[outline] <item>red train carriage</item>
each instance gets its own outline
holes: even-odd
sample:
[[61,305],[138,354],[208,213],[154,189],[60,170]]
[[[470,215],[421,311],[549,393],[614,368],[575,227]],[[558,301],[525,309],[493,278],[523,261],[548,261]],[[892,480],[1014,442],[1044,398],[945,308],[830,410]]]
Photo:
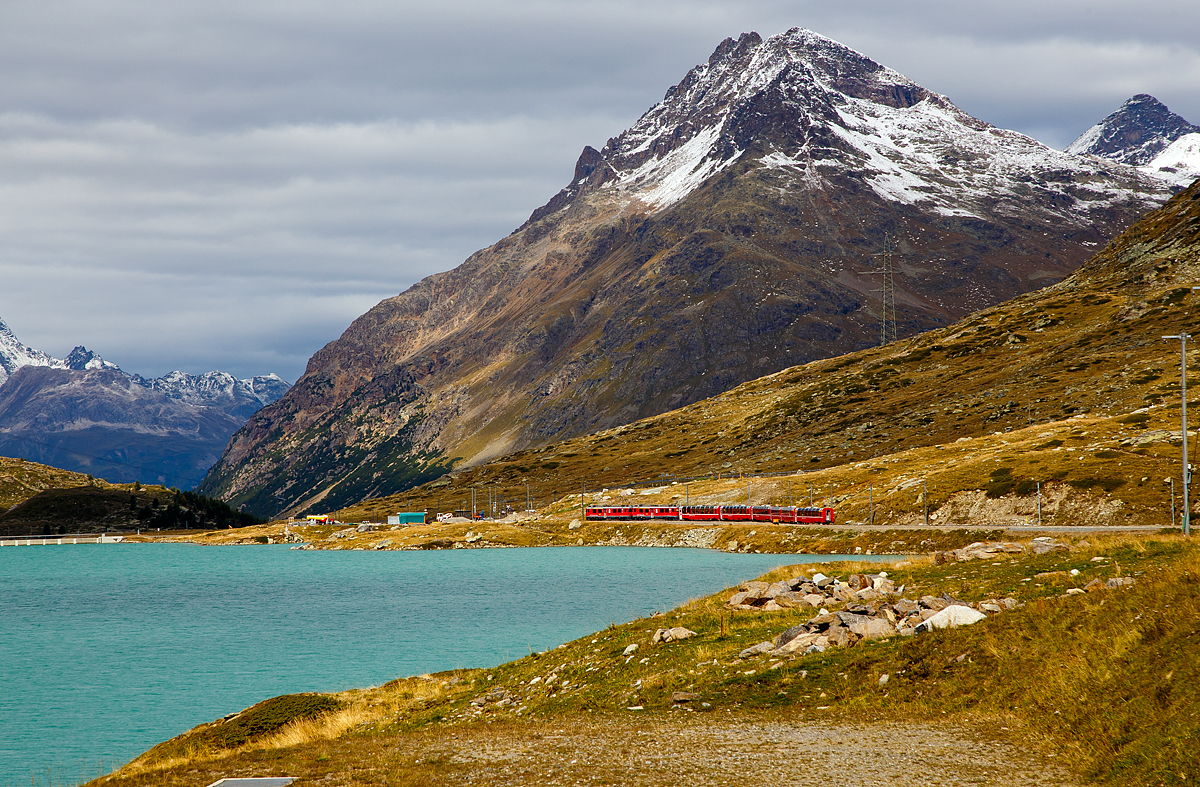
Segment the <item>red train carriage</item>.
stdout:
[[602,506],[588,506],[585,510],[585,519],[595,521],[664,520],[699,521],[745,521],[799,524],[832,524],[836,520],[833,508],[808,508],[764,506],[727,505],[670,506],[666,505],[640,506]]
[[589,520],[623,520],[679,519],[679,508],[675,506],[588,506],[585,510],[585,518]]

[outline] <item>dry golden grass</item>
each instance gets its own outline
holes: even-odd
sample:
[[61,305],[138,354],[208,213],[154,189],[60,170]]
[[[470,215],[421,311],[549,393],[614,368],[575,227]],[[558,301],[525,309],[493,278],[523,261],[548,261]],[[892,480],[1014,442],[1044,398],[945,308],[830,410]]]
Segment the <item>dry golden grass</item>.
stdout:
[[[696,692],[717,711],[737,710],[749,723],[779,714],[796,721],[943,723],[989,737],[1017,740],[1058,754],[1084,781],[1117,785],[1186,784],[1200,769],[1191,741],[1200,736],[1200,546],[1181,536],[1089,535],[1066,554],[942,565],[911,559],[887,569],[896,582],[909,586],[909,596],[947,592],[966,600],[1014,596],[1025,605],[975,626],[907,639],[900,638],[804,656],[767,670],[768,659],[740,663],[737,652],[807,618],[812,612],[729,612],[724,602],[729,592],[694,600],[665,614],[605,629],[555,650],[487,670],[467,670],[397,680],[380,687],[338,694],[342,707],[325,715],[296,722],[230,751],[196,746],[207,727],[198,728],[97,785],[193,785],[225,775],[254,775],[267,765],[345,785],[434,783],[458,773],[437,754],[452,737],[477,729],[505,729],[498,740],[626,713],[625,706],[644,705],[647,723],[670,717],[672,691]],[[838,576],[879,568],[878,564],[850,563],[780,568],[762,577],[769,581],[815,570]],[[1134,587],[1066,597],[1066,589],[1115,576],[1135,576]],[[699,636],[671,645],[649,645],[654,628],[685,625]],[[516,697],[507,707],[469,704],[494,688]],[[544,688],[550,674],[570,681],[571,689]],[[621,655],[633,643],[640,644],[634,659]],[[891,679],[882,691],[878,679],[886,673]]]

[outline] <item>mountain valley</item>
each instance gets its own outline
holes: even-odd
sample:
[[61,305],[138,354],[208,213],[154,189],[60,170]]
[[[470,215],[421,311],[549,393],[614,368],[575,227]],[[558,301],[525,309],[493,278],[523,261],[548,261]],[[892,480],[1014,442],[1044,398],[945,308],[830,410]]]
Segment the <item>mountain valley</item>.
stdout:
[[584,148],[571,183],[507,238],[371,309],[311,359],[305,374],[280,401],[260,411],[235,436],[199,490],[259,512],[330,510],[418,485],[445,474],[572,437],[611,429],[704,400],[765,375],[952,324],[973,312],[1061,281],[1111,238],[1168,197],[1179,184],[1102,156],[1063,153],[966,115],[948,100],[828,38],[798,28],[764,40],[752,32],[724,42],[628,130],[599,149]]
[[[1043,502],[1047,525],[1172,525],[1173,493],[1182,512],[1179,443],[1179,342],[1161,338],[1199,328],[1191,285],[1200,278],[1200,186],[1198,182],[1124,233],[1064,282],[979,312],[958,323],[910,339],[792,368],[742,385],[717,397],[630,425],[514,453],[487,464],[459,470],[420,488],[360,503],[335,514],[341,521],[378,521],[399,510],[461,510],[471,499],[509,501],[521,509],[529,494],[551,530],[572,538],[589,533],[566,531],[566,521],[580,516],[581,491],[588,501],[709,502],[807,503],[809,491],[838,509],[840,520],[909,526],[931,522],[980,528],[1035,524],[1039,515],[1034,493]],[[621,498],[616,489],[633,486],[639,496]],[[745,480],[744,476],[786,474],[788,478]]]
[[152,380],[128,373],[80,345],[62,360],[23,345],[8,327],[0,320],[0,455],[22,458],[119,482],[135,481],[191,489],[217,459],[232,433],[262,407],[280,398],[290,386],[281,378],[270,374],[240,381],[227,373],[215,371],[196,376],[177,371]]

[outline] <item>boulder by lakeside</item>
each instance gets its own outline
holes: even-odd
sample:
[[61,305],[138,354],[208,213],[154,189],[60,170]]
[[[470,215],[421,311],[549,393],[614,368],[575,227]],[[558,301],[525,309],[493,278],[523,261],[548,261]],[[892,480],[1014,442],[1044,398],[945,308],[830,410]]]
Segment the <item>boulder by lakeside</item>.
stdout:
[[[904,585],[897,588],[885,572],[874,574],[851,573],[845,581],[818,572],[810,577],[802,576],[771,583],[758,580],[745,583],[725,603],[735,610],[767,612],[809,608],[818,613],[806,622],[786,629],[773,639],[744,649],[738,658],[748,659],[765,654],[775,657],[821,652],[830,647],[844,647],[861,641],[918,634],[937,629],[969,625],[1020,606],[1019,602],[1009,597],[970,603],[944,593],[939,596],[923,595],[916,599],[904,598]],[[1085,590],[1115,589],[1132,585],[1132,577],[1117,577],[1105,581],[1093,580]],[[1083,593],[1079,588],[1072,588],[1067,594]]]

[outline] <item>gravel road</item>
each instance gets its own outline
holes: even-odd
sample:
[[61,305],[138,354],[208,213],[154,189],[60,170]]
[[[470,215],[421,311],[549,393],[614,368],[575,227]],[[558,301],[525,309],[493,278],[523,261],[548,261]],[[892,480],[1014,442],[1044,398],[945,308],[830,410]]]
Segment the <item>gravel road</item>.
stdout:
[[449,765],[439,783],[486,785],[687,785],[691,787],[746,785],[869,787],[928,787],[978,785],[1045,787],[1077,784],[1053,758],[957,728],[915,724],[875,723],[868,725],[821,723],[744,721],[681,713],[676,720],[639,723],[638,718],[584,720],[578,723],[463,728],[438,740],[436,756]]

